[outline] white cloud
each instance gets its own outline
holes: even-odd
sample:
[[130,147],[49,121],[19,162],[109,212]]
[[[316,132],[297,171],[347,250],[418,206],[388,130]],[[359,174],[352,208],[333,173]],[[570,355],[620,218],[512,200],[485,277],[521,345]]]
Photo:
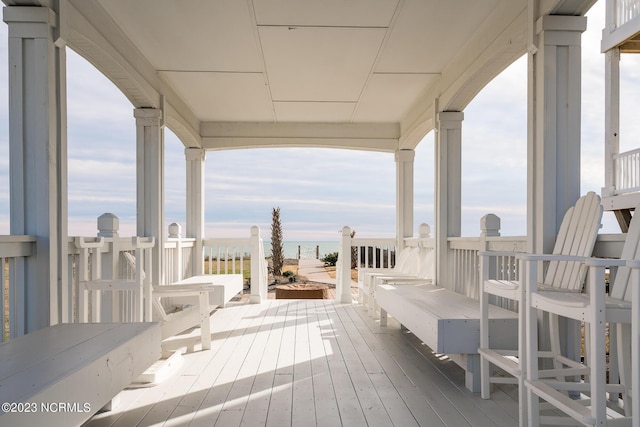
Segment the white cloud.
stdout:
[[[323,149],[289,148],[208,152],[206,166],[206,217],[208,234],[219,236],[244,236],[255,223],[268,232],[272,207],[280,205],[290,240],[336,239],[343,224],[353,227],[361,237],[379,235],[392,236],[395,228],[395,166],[392,154]],[[135,128],[132,105],[112,84],[75,53],[68,53],[69,130],[69,212],[71,233],[95,235],[95,218],[103,212],[114,212],[121,218],[122,235],[135,233]],[[502,217],[502,235],[523,235],[526,228],[526,57],[519,60],[485,88],[466,109],[463,125],[463,235],[478,236],[480,217],[490,211]],[[582,193],[592,190],[599,192],[603,185],[604,57],[599,51],[604,2],[600,0],[589,14],[589,27],[583,36]],[[169,131],[166,136],[166,222],[185,222],[185,162],[182,144]],[[426,222],[433,226],[434,180],[433,135],[429,134],[417,148],[415,162],[415,225]],[[639,145],[633,135],[640,135],[640,122],[634,116],[640,97],[640,58],[627,54],[622,61],[623,85],[621,143],[623,150]],[[0,188],[8,188],[8,145],[7,90],[0,90]],[[8,232],[8,191],[0,191],[0,234]],[[7,87],[6,42],[0,44],[0,87]],[[0,25],[0,41],[7,38],[6,25]],[[615,224],[608,219],[606,230],[617,231]]]

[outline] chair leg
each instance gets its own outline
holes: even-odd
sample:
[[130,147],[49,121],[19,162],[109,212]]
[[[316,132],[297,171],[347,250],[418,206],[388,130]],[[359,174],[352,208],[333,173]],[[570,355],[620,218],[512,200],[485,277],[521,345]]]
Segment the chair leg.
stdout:
[[[626,404],[632,400],[629,391],[632,385],[628,382],[632,374],[632,367],[630,358],[631,354],[631,325],[627,324],[616,324],[616,332],[610,331],[610,336],[617,335],[617,344],[616,349],[619,372],[619,380],[625,389],[625,394],[623,397],[625,403],[624,407],[626,416],[631,416],[631,405]],[[611,383],[615,382],[618,378],[611,378],[612,373],[610,371],[610,381]],[[610,361],[613,357],[613,350],[610,344]]]
[[[526,338],[527,352],[527,380],[538,380],[538,314],[536,309],[527,304],[526,309],[527,334]],[[539,398],[527,386],[527,401],[528,413],[527,415],[530,427],[538,427],[540,424],[540,409]]]
[[380,309],[380,326],[387,326],[388,320],[388,316],[387,311],[381,308]]
[[[489,348],[488,311],[488,294],[484,290],[484,285],[481,285],[480,308],[480,348],[484,349]],[[480,357],[480,369],[481,391],[481,399],[490,399],[490,378],[491,374],[489,361],[481,354]]]

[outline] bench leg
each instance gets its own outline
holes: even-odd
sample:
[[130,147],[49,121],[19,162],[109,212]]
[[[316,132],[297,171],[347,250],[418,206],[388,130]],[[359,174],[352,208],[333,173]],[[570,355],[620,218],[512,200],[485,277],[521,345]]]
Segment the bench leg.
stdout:
[[119,405],[121,401],[120,394],[117,394],[117,395],[98,411],[98,413],[107,412],[111,411],[117,408]]
[[475,393],[481,391],[480,359],[480,354],[465,354],[466,359],[465,380],[465,384],[466,388]]
[[380,326],[387,326],[388,315],[385,309],[380,308]]
[[209,297],[208,292],[200,292],[199,296],[199,300],[200,322],[201,330],[202,350],[211,350],[211,332],[210,327],[209,304]]

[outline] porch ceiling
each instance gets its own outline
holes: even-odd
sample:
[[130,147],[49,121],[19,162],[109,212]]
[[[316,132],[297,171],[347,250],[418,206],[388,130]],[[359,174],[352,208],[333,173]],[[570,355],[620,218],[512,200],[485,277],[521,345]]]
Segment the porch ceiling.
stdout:
[[[163,107],[168,124],[187,146],[220,149],[261,146],[312,145],[389,151],[414,147],[433,126],[434,110],[461,110],[489,80],[524,53],[526,44],[526,0],[324,0],[189,0],[70,0],[61,11],[61,21],[69,24],[61,33],[71,47],[94,64],[121,89],[136,107]],[[547,1],[544,8],[567,7],[567,1]],[[5,0],[6,4],[26,2]]]

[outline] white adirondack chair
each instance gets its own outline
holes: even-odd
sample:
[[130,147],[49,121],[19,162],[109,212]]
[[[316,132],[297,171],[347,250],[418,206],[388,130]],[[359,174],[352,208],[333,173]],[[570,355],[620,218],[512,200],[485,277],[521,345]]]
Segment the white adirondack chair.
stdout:
[[[152,286],[152,291],[150,295],[150,302],[153,312],[152,320],[161,322],[161,339],[164,340],[199,325],[202,347],[203,351],[211,348],[210,314],[217,306],[210,306],[209,292],[215,292],[216,288],[209,279],[200,283],[191,283],[187,285],[178,285]],[[171,298],[174,297],[189,297],[195,304],[181,307],[176,311],[172,310],[167,311],[161,302],[162,298]],[[138,275],[145,279],[145,271],[137,269],[137,259],[130,253],[124,251],[123,255],[131,268],[136,270]]]
[[[640,426],[640,414],[638,410],[639,395],[631,392],[632,373],[637,378],[640,368],[637,351],[637,320],[634,324],[635,362],[631,364],[631,343],[630,330],[632,323],[632,299],[634,287],[637,295],[638,271],[635,275],[636,283],[632,285],[632,271],[629,266],[640,267],[640,217],[636,215],[640,210],[639,204],[628,231],[620,260],[591,258],[581,265],[582,269],[589,267],[589,285],[586,293],[553,292],[538,286],[536,278],[536,258],[532,259],[526,280],[528,299],[526,308],[527,322],[528,373],[526,382],[531,426],[561,422],[566,425],[568,416],[580,425],[597,426]],[[537,335],[538,319],[541,312],[549,312],[552,319],[561,316],[585,322],[585,348],[587,353],[585,364],[577,365],[585,376],[585,382],[565,381],[565,377],[581,372],[575,369],[576,364],[559,354],[558,333],[552,336],[553,357],[561,364],[555,371],[557,379],[544,379],[538,367],[539,358],[543,353],[539,351]],[[610,378],[610,383],[606,384],[605,323],[610,323],[611,334],[617,334],[617,349],[610,351],[610,357],[617,353],[620,373],[619,378]],[[565,417],[540,415],[540,398],[564,413]],[[616,267],[617,271],[608,296],[605,289],[605,267]],[[613,396],[623,393],[623,410],[619,405],[607,404],[607,391]],[[574,391],[589,394],[590,400],[577,400],[569,397],[566,391]]]
[[[101,313],[101,297],[104,292],[111,292],[113,297],[111,321],[137,322],[151,321],[151,285],[150,280],[142,275],[137,274],[135,279],[124,279],[117,277],[105,279],[102,275],[102,265],[100,251],[105,243],[103,238],[91,238],[75,237],[75,246],[79,249],[80,253],[78,268],[79,274],[79,299],[78,304],[79,318],[81,322],[100,322],[102,318]],[[155,244],[154,238],[137,237],[132,237],[130,246],[141,260],[138,264],[142,270],[151,263],[151,254],[150,250]],[[89,300],[91,300],[91,320],[89,316]],[[117,270],[111,273],[117,276]],[[92,273],[89,278],[89,269]],[[135,264],[132,269],[136,271]],[[91,263],[91,269],[87,268]],[[115,248],[116,253],[120,252]]]
[[[480,329],[480,346],[479,350],[481,363],[481,396],[485,399],[490,398],[490,382],[517,383],[519,388],[519,417],[521,426],[525,425],[527,418],[526,391],[524,386],[526,361],[526,344],[524,339],[526,335],[525,309],[521,309],[526,302],[525,288],[520,281],[508,280],[495,280],[489,278],[490,262],[497,257],[519,257],[523,254],[488,251],[481,253],[481,287],[480,304],[481,308]],[[599,198],[593,191],[578,199],[575,206],[569,209],[563,218],[553,251],[554,256],[568,256],[574,258],[557,258],[552,261],[544,277],[543,286],[557,290],[577,291],[582,288],[587,270],[575,261],[576,257],[586,257],[591,256],[601,222],[603,210]],[[519,302],[518,341],[518,349],[507,350],[490,348],[489,311],[490,295]],[[492,364],[512,377],[492,376]],[[520,275],[524,273],[524,264],[520,261]]]

